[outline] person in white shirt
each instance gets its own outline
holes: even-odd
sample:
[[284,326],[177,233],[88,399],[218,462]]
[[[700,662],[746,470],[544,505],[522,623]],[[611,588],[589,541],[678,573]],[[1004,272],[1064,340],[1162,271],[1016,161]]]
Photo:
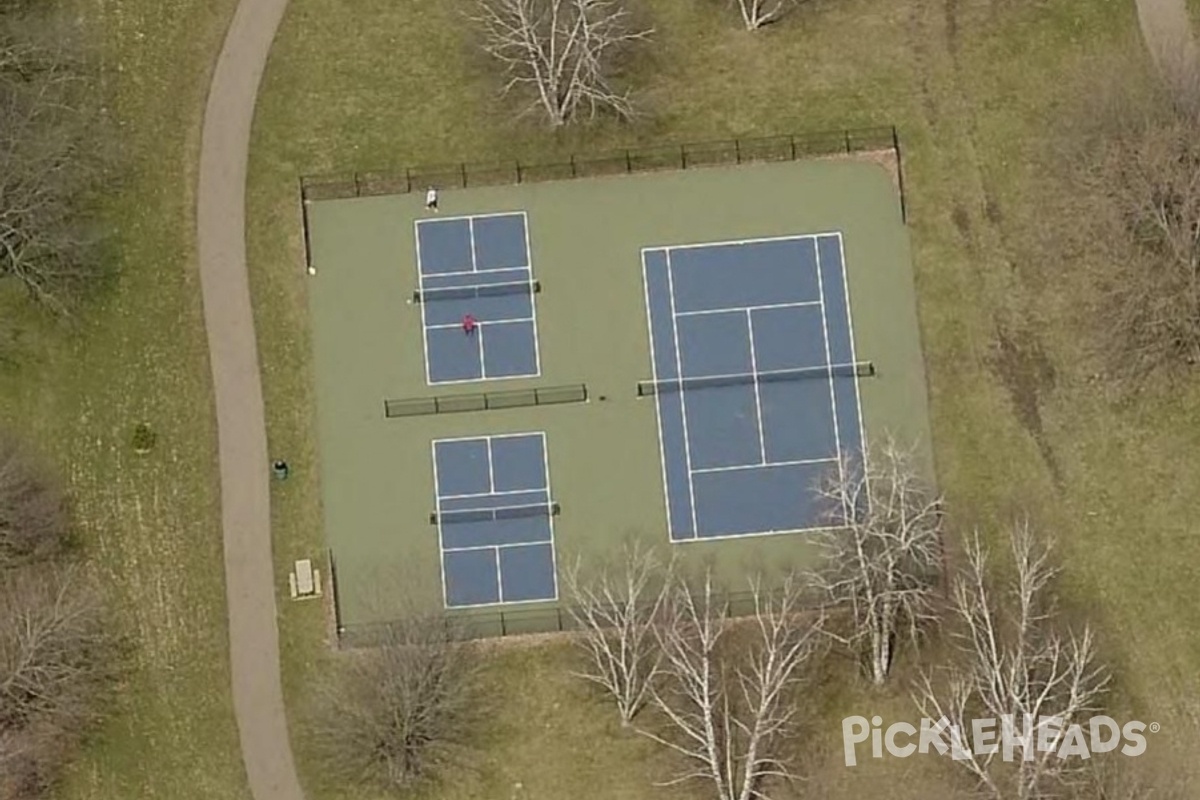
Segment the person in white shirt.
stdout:
[[427,189],[425,205],[427,209],[434,212],[438,212],[438,192],[432,185]]

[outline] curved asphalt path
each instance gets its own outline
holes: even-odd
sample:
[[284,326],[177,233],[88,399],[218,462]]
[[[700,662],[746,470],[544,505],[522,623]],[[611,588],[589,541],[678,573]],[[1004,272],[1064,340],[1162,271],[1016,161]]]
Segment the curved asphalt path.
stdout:
[[237,6],[213,74],[203,122],[197,200],[199,268],[217,415],[226,588],[228,608],[233,701],[244,762],[253,800],[303,800],[292,754],[281,685],[269,508],[268,459],[262,390],[245,255],[245,191],[251,126],[257,92],[274,37],[288,0],[242,0]]
[[1187,64],[1200,65],[1200,48],[1197,44],[1185,0],[1136,0],[1139,24],[1146,46],[1161,69],[1169,72]]

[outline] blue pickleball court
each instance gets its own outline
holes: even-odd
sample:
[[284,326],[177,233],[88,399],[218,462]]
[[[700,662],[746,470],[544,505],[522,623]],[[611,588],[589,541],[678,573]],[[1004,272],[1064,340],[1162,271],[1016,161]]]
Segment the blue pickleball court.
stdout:
[[[419,220],[415,223],[419,288],[415,296],[421,304],[427,380],[429,385],[539,376],[540,366],[535,297],[537,286],[531,265],[526,214],[520,212]],[[469,336],[463,329],[463,319],[470,314],[478,325]]]
[[820,480],[864,447],[857,380],[867,372],[856,360],[840,233],[648,249],[642,255],[653,364],[653,381],[639,385],[639,394],[653,394],[657,407],[670,536],[673,542],[820,528],[825,515],[814,490]]
[[435,519],[439,532],[445,606],[451,608],[552,600],[557,598],[552,519],[557,510],[550,489],[544,433],[517,434],[434,440],[433,462],[436,503]]

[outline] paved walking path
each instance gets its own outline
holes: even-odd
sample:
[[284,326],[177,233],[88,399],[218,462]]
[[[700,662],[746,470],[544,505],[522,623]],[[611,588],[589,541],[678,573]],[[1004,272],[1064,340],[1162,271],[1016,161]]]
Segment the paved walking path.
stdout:
[[1139,23],[1143,37],[1152,56],[1162,69],[1169,70],[1183,61],[1200,66],[1200,55],[1185,0],[1136,0]]
[[281,685],[269,508],[268,462],[263,399],[245,256],[245,190],[250,133],[257,92],[274,36],[288,0],[240,0],[213,73],[203,124],[197,204],[199,266],[216,406],[233,700],[245,767],[254,800],[303,800],[292,754]]

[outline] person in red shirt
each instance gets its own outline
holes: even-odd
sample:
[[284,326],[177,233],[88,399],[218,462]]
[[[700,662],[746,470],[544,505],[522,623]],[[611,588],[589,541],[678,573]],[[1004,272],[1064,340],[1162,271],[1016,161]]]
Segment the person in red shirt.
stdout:
[[463,317],[462,324],[464,332],[468,337],[475,333],[478,323],[472,314],[467,314]]

